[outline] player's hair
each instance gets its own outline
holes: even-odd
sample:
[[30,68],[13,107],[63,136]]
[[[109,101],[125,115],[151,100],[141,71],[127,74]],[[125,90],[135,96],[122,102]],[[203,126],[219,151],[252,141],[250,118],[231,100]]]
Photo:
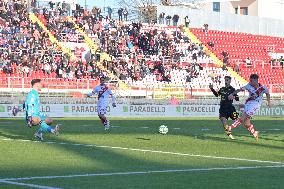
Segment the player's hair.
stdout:
[[37,83],[40,83],[41,81],[41,79],[33,79],[31,82],[32,87],[33,86]]
[[227,78],[231,80],[232,78],[229,76],[225,76],[224,78],[226,79]]
[[259,76],[256,74],[251,74],[250,77],[250,79],[259,79]]

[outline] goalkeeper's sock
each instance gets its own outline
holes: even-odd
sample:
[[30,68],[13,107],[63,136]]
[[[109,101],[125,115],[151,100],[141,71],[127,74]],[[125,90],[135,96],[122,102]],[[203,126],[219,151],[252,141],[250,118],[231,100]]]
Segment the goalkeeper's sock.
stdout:
[[232,129],[237,127],[242,124],[242,119],[240,118],[236,120],[235,121],[232,125],[228,126],[228,131],[231,131]]

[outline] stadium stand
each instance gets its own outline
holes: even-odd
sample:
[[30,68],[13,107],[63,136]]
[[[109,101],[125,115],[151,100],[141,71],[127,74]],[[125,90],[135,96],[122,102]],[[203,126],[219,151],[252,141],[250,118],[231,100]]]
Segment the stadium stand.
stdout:
[[[221,78],[232,73],[225,66],[231,67],[247,80],[250,73],[255,72],[260,74],[262,82],[266,84],[282,84],[284,71],[276,68],[279,63],[270,64],[272,59],[268,52],[284,49],[284,39],[266,36],[259,36],[242,33],[216,31],[210,30],[206,33],[197,28],[190,29],[201,42],[200,44],[193,42],[182,27],[168,26],[164,25],[124,22],[116,20],[104,19],[87,11],[82,14],[73,13],[73,17],[67,17],[67,12],[62,9],[54,7],[33,10],[38,21],[33,20],[28,14],[26,5],[15,2],[2,3],[4,8],[1,13],[0,53],[0,74],[1,78],[0,87],[21,88],[29,87],[30,80],[34,77],[46,78],[48,88],[67,88],[74,89],[89,88],[98,83],[98,77],[108,74],[106,70],[133,87],[151,87],[169,84],[187,86],[193,89],[207,89],[210,82],[214,82],[218,86],[223,85]],[[210,49],[226,65],[221,68],[215,64],[206,47]],[[93,50],[92,45],[87,42],[85,34],[91,38],[96,46],[96,52],[91,53],[89,49],[79,45],[85,43]],[[244,84],[235,77],[232,85],[236,87]],[[64,47],[67,42],[73,44],[70,49]],[[101,53],[106,54],[110,59],[104,60]],[[245,63],[248,56],[252,65]],[[77,30],[73,21],[83,30]],[[96,63],[100,62],[104,69]],[[89,83],[83,85],[83,81]]]
[[206,35],[201,29],[195,28],[191,31],[217,55],[219,59],[224,60],[224,53],[228,55],[227,66],[232,67],[239,72],[240,75],[247,79],[251,73],[258,73],[260,76],[260,82],[268,85],[271,84],[282,84],[284,81],[284,71],[280,64],[280,61],[274,60],[270,53],[281,53],[284,48],[284,38],[268,36],[252,35],[252,34],[232,32],[226,32],[214,30],[209,30]]

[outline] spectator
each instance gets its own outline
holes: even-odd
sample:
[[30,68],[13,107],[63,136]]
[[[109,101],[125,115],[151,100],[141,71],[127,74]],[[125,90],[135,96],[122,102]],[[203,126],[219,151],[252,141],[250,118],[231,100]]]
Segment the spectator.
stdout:
[[100,17],[101,15],[101,8],[97,8],[97,17]]
[[247,57],[245,61],[245,62],[247,66],[248,67],[252,67],[252,65],[251,61],[249,57]]
[[165,17],[165,13],[163,11],[161,14],[160,12],[159,19],[159,24],[164,24]]
[[189,27],[190,20],[187,15],[184,19],[185,21],[185,27],[189,28],[187,27]]
[[171,24],[171,20],[172,18],[169,14],[166,18],[166,25],[170,26]]
[[209,26],[208,24],[204,24],[203,27],[203,32],[207,35],[208,34],[208,30]]
[[239,61],[238,63],[236,60],[234,67],[234,72],[235,70],[238,74],[240,70],[240,68]]
[[112,8],[108,6],[107,8],[108,18],[111,19],[112,19],[112,12],[113,12]]
[[[152,76],[156,77],[158,81],[164,81],[169,82],[174,79],[171,74],[171,70],[181,71],[180,64],[180,59],[185,57],[190,59],[191,62],[195,62],[190,68],[189,74],[191,78],[197,77],[202,68],[198,63],[200,58],[206,56],[203,51],[203,46],[194,44],[184,35],[182,30],[176,29],[176,31],[159,31],[154,24],[154,29],[144,30],[141,23],[124,23],[106,19],[104,21],[102,15],[98,16],[98,9],[94,7],[90,13],[85,11],[84,15],[78,9],[74,14],[74,19],[94,40],[98,47],[97,52],[107,52],[111,57],[110,61],[104,63],[104,67],[120,78],[126,80],[130,78],[135,81],[139,81]],[[13,11],[11,20],[5,19],[3,24],[12,22],[11,26],[1,28],[3,34],[0,34],[0,46],[5,47],[6,60],[1,60],[0,65],[0,69],[5,70],[5,73],[21,73],[20,68],[27,74],[38,72],[43,72],[51,75],[48,77],[71,78],[96,78],[105,74],[95,63],[101,59],[100,55],[91,54],[85,62],[79,62],[76,60],[70,60],[70,57],[63,54],[60,50],[56,50],[50,41],[48,36],[40,27],[29,22],[26,16],[27,11],[23,9],[20,13]],[[78,35],[73,28],[73,24],[63,19],[59,14],[65,14],[63,8],[57,7],[52,11],[45,9],[42,19],[46,24],[47,28],[54,34],[59,41],[73,41],[78,42],[82,36]],[[79,50],[82,48],[76,48],[75,52],[80,60],[84,50]],[[164,59],[167,57],[178,63],[173,63]],[[12,55],[16,50],[19,50],[19,54]],[[16,27],[17,32],[13,33],[13,27]],[[0,57],[4,58],[3,54],[0,49]],[[122,8],[120,21],[124,10]],[[13,41],[18,41],[14,46]],[[18,67],[13,66],[16,63]],[[170,16],[169,25],[171,20]],[[5,36],[4,40],[2,36]]]
[[282,56],[281,55],[279,62],[280,60],[280,65],[282,68],[283,70],[284,68],[283,69],[284,66],[284,57]]
[[178,15],[174,15],[172,19],[173,21],[173,26],[177,26],[179,20],[179,16]]
[[47,73],[49,76],[51,73],[51,67],[49,63],[47,61],[44,65],[44,69],[45,73]]
[[52,9],[53,11],[55,3],[51,1],[47,4],[49,4],[51,10]]
[[119,21],[122,21],[123,19],[122,14],[123,16],[123,8],[120,8],[118,9]]
[[123,11],[124,21],[128,21],[128,17],[127,19],[128,15],[128,12],[126,8],[125,7]]

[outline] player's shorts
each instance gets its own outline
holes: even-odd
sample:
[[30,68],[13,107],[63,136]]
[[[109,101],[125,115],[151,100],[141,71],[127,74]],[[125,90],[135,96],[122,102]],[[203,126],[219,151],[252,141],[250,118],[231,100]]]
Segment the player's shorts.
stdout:
[[259,111],[260,107],[261,107],[261,103],[257,101],[247,101],[249,102],[245,103],[244,112],[251,117],[258,111]]
[[227,108],[220,107],[219,112],[219,117],[222,118],[220,117],[225,117],[226,119],[231,118],[233,120],[237,119],[239,114],[238,113],[235,108],[236,107],[232,106],[230,107],[225,107]]
[[98,115],[105,115],[107,112],[107,107],[105,106],[97,106],[97,109]]

